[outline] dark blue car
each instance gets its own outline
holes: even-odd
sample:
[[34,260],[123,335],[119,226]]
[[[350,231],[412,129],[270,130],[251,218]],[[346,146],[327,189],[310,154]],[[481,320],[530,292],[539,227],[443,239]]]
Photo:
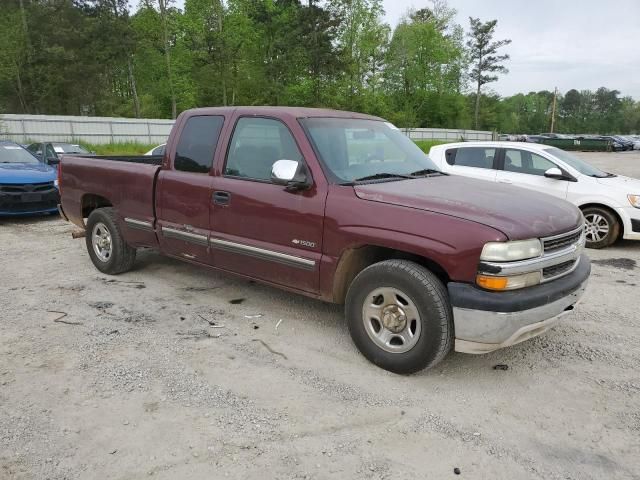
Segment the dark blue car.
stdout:
[[59,194],[57,182],[57,170],[52,167],[41,162],[24,148],[16,143],[8,141],[0,141],[0,216],[15,215],[40,214],[56,212],[59,201]]

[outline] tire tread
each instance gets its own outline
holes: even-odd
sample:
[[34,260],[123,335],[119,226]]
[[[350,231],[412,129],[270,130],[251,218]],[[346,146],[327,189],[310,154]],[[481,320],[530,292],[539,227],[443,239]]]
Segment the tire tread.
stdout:
[[[87,245],[92,261],[97,268],[104,273],[114,275],[124,273],[132,269],[135,262],[136,254],[136,249],[128,245],[125,241],[118,225],[116,212],[113,207],[104,207],[95,210],[90,214],[87,223]],[[105,264],[101,263],[94,258],[91,242],[91,232],[94,220],[100,218],[107,226],[111,232],[113,247],[114,262]]]
[[[431,358],[409,368],[403,368],[402,373],[414,373],[420,370],[429,368],[442,361],[452,348],[454,336],[453,316],[446,288],[436,275],[423,266],[409,260],[391,259],[376,263],[364,269],[357,275],[352,284],[356,283],[361,276],[369,275],[374,268],[377,275],[402,273],[411,281],[424,287],[430,294],[430,298],[434,312],[433,316],[439,319],[439,327],[443,333],[440,342]],[[354,293],[350,287],[347,297],[347,302],[352,301]]]

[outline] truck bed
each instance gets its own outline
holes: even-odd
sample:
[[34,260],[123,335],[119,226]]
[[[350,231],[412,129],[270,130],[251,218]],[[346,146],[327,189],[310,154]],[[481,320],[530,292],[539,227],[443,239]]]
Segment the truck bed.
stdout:
[[[60,173],[63,211],[69,220],[84,229],[85,213],[93,206],[111,206],[115,208],[121,228],[128,228],[125,217],[153,225],[155,221],[155,209],[154,192],[156,179],[163,156],[100,156],[88,157],[63,155],[60,164]],[[138,229],[131,237],[135,246],[155,246],[158,242],[152,229],[146,231]]]
[[164,157],[161,155],[155,155],[149,156],[141,155],[139,156],[100,156],[82,157],[78,157],[84,159],[91,160],[95,159],[100,160],[107,160],[120,162],[135,163],[151,165],[161,165]]

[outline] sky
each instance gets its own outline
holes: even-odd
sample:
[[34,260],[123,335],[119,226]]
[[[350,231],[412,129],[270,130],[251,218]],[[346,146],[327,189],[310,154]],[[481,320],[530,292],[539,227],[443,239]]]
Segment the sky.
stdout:
[[[572,88],[594,90],[601,86],[622,91],[622,95],[629,95],[640,101],[640,0],[543,0],[448,0],[449,6],[457,10],[457,22],[467,30],[469,15],[484,20],[498,19],[496,39],[511,38],[512,43],[502,49],[512,57],[505,64],[510,72],[506,75],[502,75],[498,81],[489,85],[490,89],[503,96],[557,88],[562,94]],[[429,6],[429,0],[382,0],[386,11],[385,21],[394,26],[408,9]],[[184,0],[176,0],[176,5],[182,7]]]

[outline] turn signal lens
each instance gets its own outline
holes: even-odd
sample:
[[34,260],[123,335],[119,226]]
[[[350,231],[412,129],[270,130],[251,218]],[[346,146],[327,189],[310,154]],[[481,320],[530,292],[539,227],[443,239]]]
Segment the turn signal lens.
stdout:
[[483,288],[491,290],[505,290],[507,286],[508,282],[507,277],[495,277],[482,275],[478,275],[476,280],[478,285]]
[[636,208],[640,208],[640,195],[636,195],[631,194],[627,195],[629,201],[632,206]]
[[518,289],[539,284],[541,279],[540,272],[533,272],[525,274],[510,276],[495,276],[478,274],[476,278],[477,285],[488,290],[501,291]]

